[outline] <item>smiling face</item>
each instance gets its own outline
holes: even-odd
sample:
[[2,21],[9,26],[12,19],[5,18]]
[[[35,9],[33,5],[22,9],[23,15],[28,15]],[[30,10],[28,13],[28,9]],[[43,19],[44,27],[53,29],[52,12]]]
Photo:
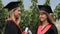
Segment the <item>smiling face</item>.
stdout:
[[20,7],[16,7],[18,8],[14,11],[14,14],[15,18],[19,18],[21,15],[21,11]]
[[46,16],[45,11],[41,10],[39,10],[39,18],[42,23],[43,21],[47,20],[47,14]]

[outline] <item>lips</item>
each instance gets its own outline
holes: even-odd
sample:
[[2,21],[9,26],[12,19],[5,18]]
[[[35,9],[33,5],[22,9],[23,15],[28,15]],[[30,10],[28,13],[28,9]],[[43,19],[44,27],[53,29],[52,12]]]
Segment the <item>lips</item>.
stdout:
[[40,19],[43,19],[43,17],[40,17]]
[[38,19],[42,20],[45,18],[41,17]]

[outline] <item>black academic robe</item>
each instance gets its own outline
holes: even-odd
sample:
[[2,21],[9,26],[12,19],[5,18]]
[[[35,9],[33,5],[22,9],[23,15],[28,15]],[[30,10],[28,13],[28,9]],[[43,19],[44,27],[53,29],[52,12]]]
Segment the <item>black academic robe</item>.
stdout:
[[16,25],[12,20],[8,20],[5,28],[5,33],[3,34],[21,34],[22,33],[20,28],[18,28],[20,27]]
[[55,25],[52,25],[49,29],[45,34],[58,34],[58,31]]
[[[45,34],[58,34],[58,33],[57,29],[55,25],[53,25],[48,29],[49,30],[44,33]],[[37,26],[36,34],[37,34],[38,28]]]

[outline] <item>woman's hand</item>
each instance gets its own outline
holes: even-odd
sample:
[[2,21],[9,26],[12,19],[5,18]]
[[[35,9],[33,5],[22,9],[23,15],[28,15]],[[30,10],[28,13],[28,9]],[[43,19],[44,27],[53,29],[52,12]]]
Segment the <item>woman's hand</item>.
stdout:
[[28,33],[24,31],[24,32],[21,33],[23,34],[28,34]]

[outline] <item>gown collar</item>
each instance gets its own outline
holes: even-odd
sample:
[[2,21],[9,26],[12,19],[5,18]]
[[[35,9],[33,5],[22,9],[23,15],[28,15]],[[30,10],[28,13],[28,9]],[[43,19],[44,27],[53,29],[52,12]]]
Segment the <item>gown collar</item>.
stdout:
[[38,28],[37,34],[43,34],[47,32],[52,25],[53,24],[48,24],[42,31],[42,26],[41,24]]

